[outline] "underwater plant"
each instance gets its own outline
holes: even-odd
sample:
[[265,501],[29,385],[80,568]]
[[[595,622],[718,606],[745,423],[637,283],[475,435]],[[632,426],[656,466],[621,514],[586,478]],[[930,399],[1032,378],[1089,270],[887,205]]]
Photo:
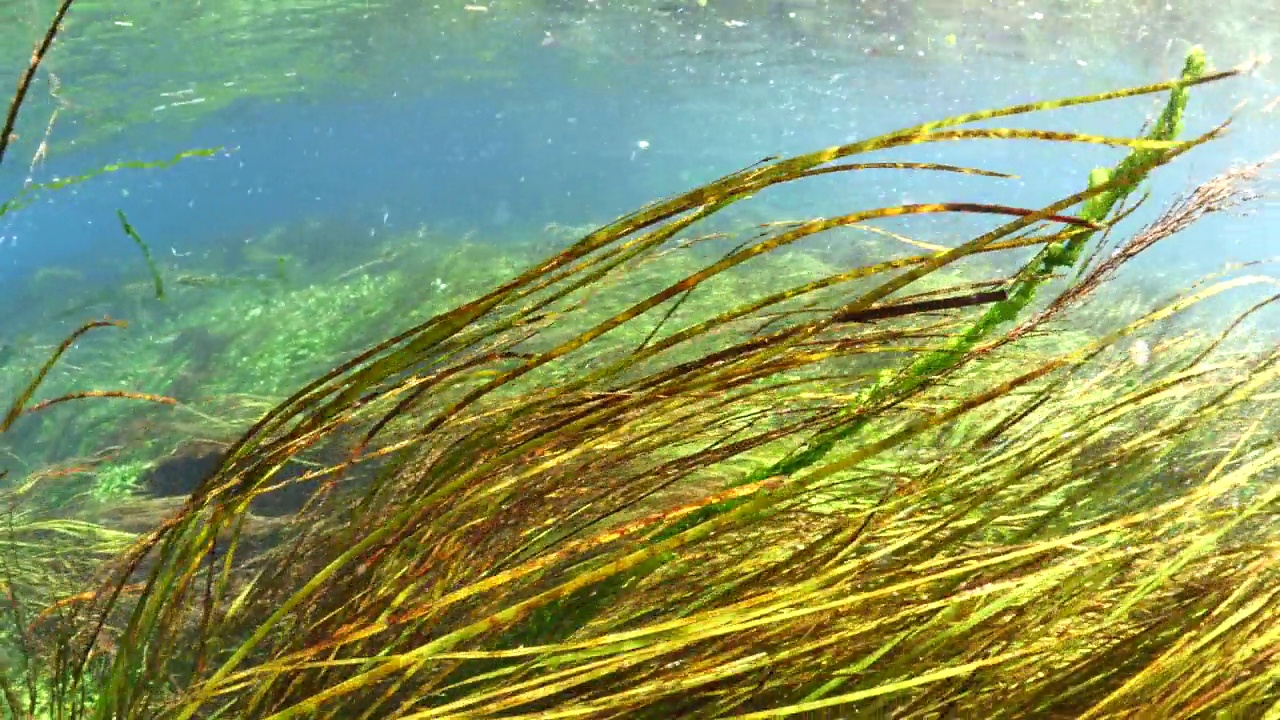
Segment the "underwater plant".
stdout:
[[[1265,662],[1274,580],[1263,519],[1275,492],[1263,480],[1275,461],[1254,402],[1275,384],[1275,357],[1220,358],[1223,337],[1188,335],[1156,343],[1151,367],[1108,354],[1117,341],[1168,326],[1179,312],[1238,288],[1275,285],[1265,276],[1242,276],[1199,287],[1129,323],[1045,345],[1121,264],[1203,216],[1246,201],[1260,166],[1236,168],[1192,192],[1105,256],[1083,254],[1133,209],[1121,203],[1148,173],[1221,134],[1224,125],[1190,140],[1176,140],[1187,89],[1240,71],[1209,72],[1194,52],[1181,78],[1144,87],[958,116],[795,158],[767,161],[616,220],[478,297],[385,340],[310,383],[256,421],[179,511],[133,548],[101,591],[80,595],[54,623],[70,655],[64,712],[71,717],[369,717],[784,716],[832,709],[876,715],[1103,715],[1141,708],[1168,717],[1253,707],[1274,697]],[[1106,144],[1131,151],[1113,172],[1094,172],[1086,189],[1036,210],[993,203],[915,203],[762,227],[743,237],[698,234],[698,222],[769,187],[831,172],[994,172],[934,164],[841,161],[874,150],[978,138]],[[787,255],[821,233],[885,218],[942,213],[984,214],[1000,220],[990,231],[946,249],[803,279],[785,271]],[[1170,91],[1167,114],[1145,138],[971,126],[972,122]],[[272,547],[247,547],[241,529],[254,496],[306,481],[320,488]],[[1036,252],[1015,277],[959,282],[912,295],[905,292],[966,256],[1032,248]],[[327,446],[346,458],[288,478],[278,471],[298,454]],[[733,275],[776,277],[746,297]],[[1049,278],[1060,267],[1079,269],[1073,283]]]
[[[1189,89],[1245,70],[1210,71],[1202,53],[1192,50],[1180,78],[1143,87],[961,115],[789,159],[771,159],[620,218],[468,300],[371,346],[269,409],[223,453],[219,466],[172,515],[115,558],[101,583],[86,584],[82,565],[55,586],[64,596],[36,612],[14,603],[19,654],[43,670],[4,675],[4,700],[13,715],[81,718],[779,717],[833,711],[876,717],[1255,716],[1276,705],[1276,610],[1275,447],[1267,402],[1276,396],[1280,355],[1230,352],[1230,333],[1280,297],[1268,275],[1213,278],[1134,318],[1095,328],[1075,321],[1124,264],[1206,216],[1248,202],[1265,162],[1233,168],[1177,199],[1131,236],[1111,239],[1136,207],[1126,200],[1151,172],[1221,135],[1225,124],[1189,140],[1178,139]],[[707,218],[776,186],[830,173],[939,172],[1002,177],[991,170],[937,164],[848,160],[873,151],[974,139],[1099,144],[1129,151],[1114,169],[1081,172],[1083,189],[1040,208],[951,201],[865,208],[838,216],[763,225],[738,234],[702,231]],[[992,218],[991,229],[949,247],[842,269],[799,263],[806,241],[882,220],[948,213]],[[1142,138],[982,126],[974,123],[1167,92],[1166,112]],[[101,396],[170,402],[146,393],[84,390],[37,401],[43,379],[72,343],[104,320],[73,333],[16,395],[0,431],[49,406]],[[307,504],[265,544],[246,533],[252,501],[283,486],[316,487]],[[1216,333],[1179,328],[1178,315],[1240,289],[1269,292]],[[963,258],[1031,253],[1012,277],[947,276]],[[35,554],[23,577],[51,573],[45,554]],[[330,458],[286,473],[305,454]],[[1141,354],[1117,347],[1134,339],[1146,344]]]

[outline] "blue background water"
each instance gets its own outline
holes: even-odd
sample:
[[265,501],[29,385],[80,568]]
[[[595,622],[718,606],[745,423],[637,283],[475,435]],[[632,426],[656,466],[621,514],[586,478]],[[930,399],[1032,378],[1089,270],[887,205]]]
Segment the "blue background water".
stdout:
[[[231,151],[217,158],[188,160],[168,169],[117,172],[41,199],[0,219],[0,273],[10,283],[49,265],[70,266],[90,274],[135,251],[121,232],[114,211],[122,208],[159,255],[199,254],[220,244],[248,242],[277,225],[311,219],[331,227],[336,241],[355,247],[381,235],[405,232],[426,223],[496,242],[537,235],[546,223],[599,223],[663,195],[681,191],[770,155],[799,153],[959,112],[1054,96],[1078,94],[1163,79],[1158,67],[1126,56],[1124,46],[1083,66],[1069,57],[1031,63],[1023,56],[976,52],[961,62],[909,54],[874,56],[810,49],[803,40],[771,47],[766,23],[734,29],[732,46],[723,27],[705,54],[640,52],[604,58],[586,75],[582,59],[557,43],[540,43],[541,25],[530,21],[512,36],[521,40],[506,51],[502,78],[458,76],[468,57],[440,56],[429,41],[374,50],[356,83],[312,78],[310,91],[284,97],[250,96],[188,122],[183,105],[153,112],[155,121],[90,142],[76,142],[92,119],[54,126],[52,157],[34,173],[36,181],[79,174],[119,160],[163,158],[192,147],[226,146]],[[1018,181],[885,172],[823,178],[769,192],[765,215],[777,217],[844,212],[871,204],[934,200],[989,200],[1037,206],[1078,189],[1091,166],[1113,163],[1124,151],[1098,147],[982,142],[895,150],[892,158],[968,164],[1020,174]],[[1187,131],[1204,131],[1246,97],[1254,101],[1229,137],[1161,172],[1153,187],[1157,195],[1185,190],[1238,160],[1258,159],[1279,149],[1273,118],[1258,111],[1276,89],[1265,73],[1196,91]],[[1190,271],[1209,271],[1227,261],[1275,255],[1276,213],[1265,206],[1247,218],[1216,219],[1161,252],[1158,262]],[[1132,135],[1164,99],[1155,97],[1002,121],[1004,125]],[[53,105],[38,84],[0,181],[0,196],[14,194]],[[184,79],[118,75],[113,92],[133,93],[139,106],[165,104],[160,92]],[[1172,49],[1165,69],[1177,70],[1179,49]]]

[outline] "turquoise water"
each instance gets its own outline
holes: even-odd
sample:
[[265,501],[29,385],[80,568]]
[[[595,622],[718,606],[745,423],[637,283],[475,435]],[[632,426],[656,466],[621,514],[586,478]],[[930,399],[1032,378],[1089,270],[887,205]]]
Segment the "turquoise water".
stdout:
[[[460,257],[501,267],[504,251],[532,243],[547,253],[584,229],[765,158],[804,152],[964,111],[1157,81],[1177,74],[1191,31],[1203,29],[1211,58],[1225,66],[1270,47],[1252,15],[1231,15],[1233,3],[1181,7],[1136,2],[1110,20],[1060,17],[1026,4],[787,1],[628,4],[589,0],[454,4],[354,1],[97,4],[79,0],[24,109],[17,142],[0,171],[0,198],[121,161],[166,159],[191,148],[220,149],[164,169],[119,170],[55,192],[35,191],[29,204],[0,216],[0,284],[0,372],[0,388],[19,387],[67,329],[106,313],[133,321],[129,333],[93,335],[62,362],[40,397],[87,388],[122,388],[174,396],[180,407],[71,402],[25,419],[0,444],[15,479],[51,460],[106,456],[83,481],[112,502],[134,491],[149,465],[193,439],[230,439],[299,385],[351,353],[478,289],[456,287],[484,274],[469,266],[421,276],[420,304],[398,305],[377,290],[388,278],[387,242],[427,256],[452,252],[448,242],[466,238],[488,250]],[[1035,208],[1079,189],[1093,166],[1114,164],[1125,152],[1114,148],[1016,141],[919,146],[868,158],[943,162],[1015,173],[1015,180],[892,171],[830,175],[770,190],[714,219],[722,227],[924,201],[990,201]],[[1156,215],[1173,197],[1235,164],[1280,151],[1275,116],[1264,110],[1280,91],[1266,66],[1258,74],[1194,90],[1186,131],[1203,133],[1247,100],[1231,135],[1161,170],[1149,188],[1153,199],[1124,224],[1131,231]],[[1278,215],[1268,194],[1245,213],[1212,217],[1127,267],[1118,282],[1146,295],[1150,305],[1227,263],[1274,258]],[[1155,97],[1002,121],[1000,125],[1134,135],[1165,100]],[[1,56],[17,75],[52,3],[0,2]],[[910,224],[914,239],[952,245],[991,225],[990,219],[949,216]],[[172,292],[166,301],[150,296],[147,268],[116,216],[123,212],[147,243]],[[834,268],[862,263],[855,234],[833,234],[812,244]],[[173,287],[185,276],[226,276],[240,283],[190,291]],[[316,281],[303,273],[322,263],[331,273]],[[1267,262],[1247,271],[1273,273]],[[184,312],[205,326],[184,325]]]
[[[163,158],[192,147],[228,147],[226,155],[169,169],[117,173],[52,196],[0,220],[0,259],[11,280],[50,263],[82,266],[124,251],[113,211],[120,207],[173,258],[253,237],[276,224],[316,219],[342,229],[352,243],[426,223],[500,238],[529,235],[551,222],[573,225],[600,222],[650,200],[699,184],[768,155],[797,153],[960,111],[1156,80],[1177,70],[1183,42],[1158,43],[1159,27],[1148,28],[1146,47],[1117,42],[1106,57],[1076,36],[1038,50],[1013,32],[961,27],[953,47],[944,35],[895,36],[892,10],[867,14],[863,28],[838,19],[801,26],[787,15],[815,7],[769,3],[719,13],[692,3],[654,8],[590,3],[505,6],[449,15],[393,4],[322,3],[271,12],[226,4],[224,21],[179,10],[73,8],[64,39],[48,59],[67,107],[49,135],[49,160],[23,173],[56,103],[43,76],[23,116],[21,139],[10,156],[3,186],[11,193],[29,176],[37,181],[78,174],[117,160]],[[1113,149],[984,143],[894,154],[898,157],[976,164],[1021,174],[1021,181],[993,183],[1009,203],[1032,203],[1075,188],[1088,168],[1119,156]],[[1254,100],[1251,112],[1231,138],[1162,174],[1157,193],[1189,186],[1238,158],[1253,159],[1274,151],[1270,117],[1257,114],[1274,84],[1263,75],[1197,92],[1189,130],[1203,130],[1246,97]],[[993,181],[881,174],[814,182],[769,198],[774,213],[833,212],[852,203],[992,193]],[[1134,132],[1157,101],[1142,99],[1124,104],[1014,121],[1013,125],[1081,129],[1112,134]],[[1235,237],[1223,249],[1253,258],[1269,254],[1260,244]],[[1241,60],[1216,54],[1219,65]],[[1251,236],[1265,224],[1252,217]]]

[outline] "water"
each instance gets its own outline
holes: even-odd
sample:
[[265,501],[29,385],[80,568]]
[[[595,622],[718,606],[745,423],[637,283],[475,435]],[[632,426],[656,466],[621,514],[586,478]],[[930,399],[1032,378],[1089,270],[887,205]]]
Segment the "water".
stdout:
[[[57,192],[38,193],[33,203],[0,219],[0,283],[19,288],[50,268],[75,279],[76,293],[148,281],[145,265],[115,216],[122,210],[147,242],[166,276],[215,272],[270,278],[277,255],[326,254],[354,267],[378,258],[382,241],[436,234],[495,245],[541,240],[548,250],[567,239],[547,226],[587,227],[773,155],[800,153],[960,112],[1155,81],[1177,73],[1185,47],[1186,16],[1161,11],[1135,29],[1120,14],[1110,20],[980,4],[972,18],[938,9],[922,16],[892,3],[863,3],[861,9],[807,2],[676,3],[655,7],[604,2],[514,2],[470,10],[412,3],[334,2],[250,9],[210,0],[197,9],[139,4],[76,7],[32,92],[0,182],[2,194],[124,160],[158,160],[195,147],[225,150],[163,169],[118,171]],[[896,151],[881,158],[944,162],[1018,173],[1016,181],[897,171],[829,176],[769,191],[728,215],[732,222],[837,214],[859,207],[934,200],[998,202],[1035,207],[1078,189],[1089,169],[1121,158],[1118,149],[1021,141],[933,145]],[[1253,103],[1230,136],[1158,173],[1147,218],[1169,194],[1189,189],[1237,160],[1257,159],[1277,150],[1274,116],[1259,111],[1277,91],[1269,68],[1254,76],[1195,90],[1187,132],[1203,132],[1246,98]],[[1165,286],[1187,281],[1232,261],[1273,257],[1274,209],[1262,202],[1248,218],[1215,218],[1143,259],[1145,272]],[[13,334],[68,326],[102,310],[136,317],[134,304],[66,306],[68,294],[56,284],[0,301]],[[1163,96],[1003,121],[1009,125],[1130,135],[1161,106]],[[53,5],[10,3],[13,19],[3,52],[16,72]],[[1211,57],[1223,66],[1270,45],[1270,36],[1241,34],[1220,17],[1206,28]],[[921,241],[950,242],[988,222],[952,217],[912,225]],[[47,159],[27,169],[49,126]],[[287,241],[255,255],[255,248],[282,232]],[[830,241],[838,256],[850,240]]]
[[[219,243],[242,241],[274,225],[314,217],[377,234],[402,232],[425,223],[508,236],[531,232],[551,222],[574,224],[605,220],[643,202],[699,184],[768,155],[802,152],[946,114],[1045,96],[1081,93],[1158,79],[1158,65],[1118,44],[1110,57],[1092,57],[1087,65],[1060,48],[1030,67],[1025,52],[961,51],[991,35],[979,29],[949,48],[943,36],[927,39],[926,47],[876,49],[894,34],[852,27],[841,42],[804,32],[785,20],[790,7],[777,3],[717,14],[692,4],[675,12],[620,6],[508,11],[502,6],[452,17],[385,6],[333,3],[326,12],[259,17],[215,55],[245,54],[223,78],[217,61],[204,71],[185,46],[205,51],[205,41],[149,34],[144,8],[118,12],[94,47],[68,39],[48,64],[99,68],[59,76],[66,98],[90,97],[53,128],[50,160],[33,173],[36,180],[78,174],[116,159],[158,159],[192,147],[228,147],[225,158],[189,161],[173,169],[119,173],[53,196],[0,222],[7,282],[52,263],[93,268],[101,257],[131,251],[121,242],[113,211],[119,207],[174,257]],[[987,143],[896,154],[1018,171],[1024,180],[1000,186],[1010,202],[1029,202],[1076,188],[1080,170],[1118,155],[1107,150]],[[1175,188],[1219,169],[1226,160],[1271,152],[1265,119],[1161,177]],[[1132,133],[1153,104],[1140,100],[1125,105],[1015,121],[1015,125]],[[986,192],[956,178],[860,176],[858,194],[878,198],[927,197],[932,187]],[[1271,83],[1264,78],[1197,92],[1192,131],[1222,116],[1239,97],[1263,101]],[[30,156],[53,104],[42,82],[24,116],[23,140],[12,152],[5,188],[16,188],[17,165]],[[819,182],[801,191],[821,213],[849,205],[849,182]],[[343,70],[330,77],[303,64],[321,42]],[[218,98],[209,88],[244,83],[247,74],[261,81],[251,90]],[[1161,58],[1166,70],[1176,70],[1180,48],[1172,47]],[[118,130],[103,133],[105,115],[128,116]],[[287,93],[270,88],[271,79],[297,82]],[[595,32],[593,43],[574,42],[584,26]],[[254,65],[255,42],[281,45],[257,52],[265,63]],[[781,203],[782,213],[806,209]]]
[[[223,446],[303,382],[414,321],[465,301],[514,270],[530,243],[546,253],[596,224],[771,156],[801,153],[960,112],[1155,81],[1176,75],[1189,40],[1203,41],[1221,66],[1273,49],[1275,31],[1242,2],[1128,3],[935,1],[697,0],[631,4],[599,0],[497,0],[477,4],[358,0],[79,3],[36,84],[0,178],[0,198],[123,160],[159,160],[196,147],[221,150],[162,169],[120,170],[56,192],[38,192],[31,203],[0,218],[0,389],[19,388],[68,329],[104,313],[132,321],[127,333],[98,332],[77,344],[41,387],[40,399],[86,389],[150,392],[178,399],[172,408],[110,399],[66,404],[24,417],[0,438],[1,469],[32,492],[39,507],[134,532],[151,531],[221,461]],[[727,227],[909,202],[982,201],[1037,207],[1079,189],[1093,166],[1115,164],[1123,149],[1017,141],[916,146],[869,158],[953,163],[1015,173],[1015,180],[889,171],[831,175],[769,190],[714,220]],[[1206,131],[1244,99],[1252,102],[1230,136],[1158,172],[1151,200],[1125,227],[1150,219],[1169,199],[1235,163],[1280,151],[1275,116],[1261,111],[1279,92],[1268,67],[1254,76],[1194,90],[1187,133]],[[1213,217],[1128,267],[1121,281],[1150,301],[1230,262],[1276,257],[1277,208],[1263,199],[1248,216]],[[1163,104],[1162,96],[1001,121],[1000,125],[1131,135]],[[53,5],[49,0],[0,0],[0,66],[18,72]],[[953,244],[992,224],[989,218],[945,217],[879,224],[925,241]],[[830,268],[859,264],[859,236],[849,231],[816,242]],[[164,301],[152,296],[143,256],[120,226],[120,211],[145,239],[169,289]],[[1160,365],[1158,336],[1127,347],[1133,365]],[[406,279],[391,271],[402,263],[427,269]],[[256,514],[292,514],[310,489],[292,504]],[[1142,476],[1145,494],[1173,491]],[[888,470],[905,478],[916,459]],[[304,472],[290,463],[276,479]],[[1142,506],[1124,495],[1103,501]],[[783,683],[764,675],[757,688]],[[456,250],[463,237],[480,247]]]

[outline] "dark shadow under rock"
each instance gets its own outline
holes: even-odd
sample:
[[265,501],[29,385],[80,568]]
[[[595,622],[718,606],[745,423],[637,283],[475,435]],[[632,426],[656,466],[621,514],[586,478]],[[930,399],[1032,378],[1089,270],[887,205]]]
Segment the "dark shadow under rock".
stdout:
[[[226,449],[224,445],[204,441],[188,443],[159,461],[142,479],[141,492],[153,497],[185,497],[190,495],[220,467]],[[302,483],[291,482],[271,492],[257,496],[250,503],[250,512],[259,516],[276,517],[297,513],[317,489],[318,480],[311,480]],[[309,468],[307,464],[291,460],[273,476],[271,481],[273,485],[300,478]]]

